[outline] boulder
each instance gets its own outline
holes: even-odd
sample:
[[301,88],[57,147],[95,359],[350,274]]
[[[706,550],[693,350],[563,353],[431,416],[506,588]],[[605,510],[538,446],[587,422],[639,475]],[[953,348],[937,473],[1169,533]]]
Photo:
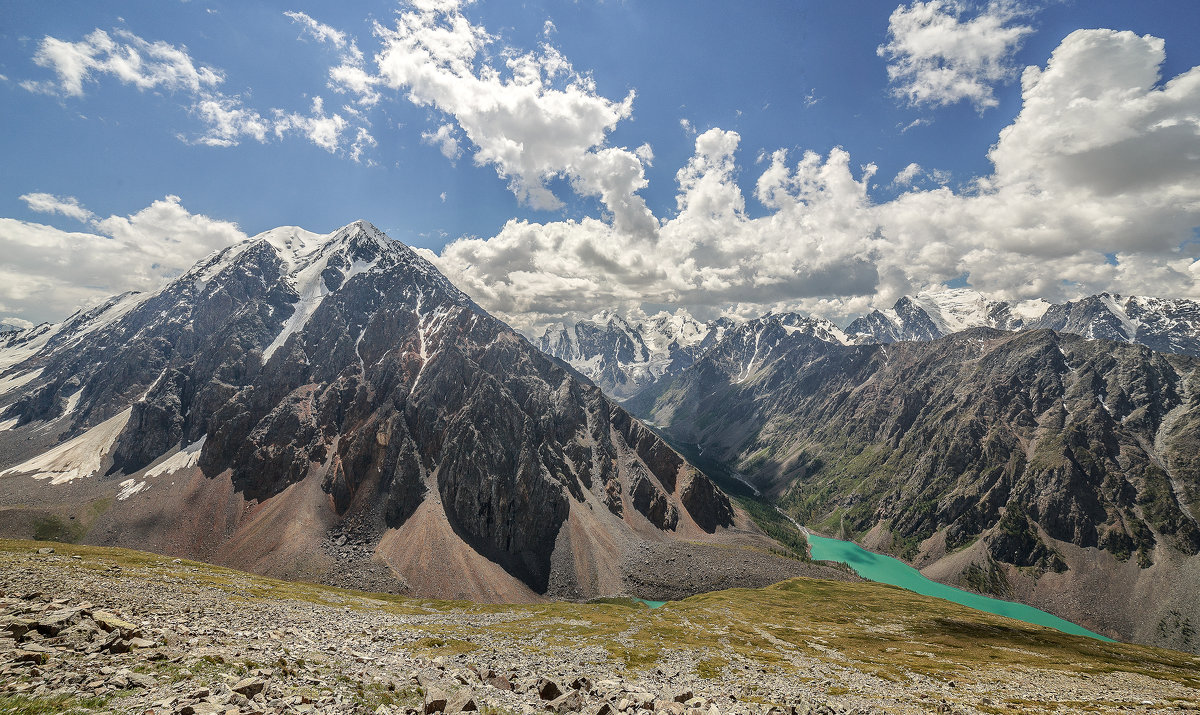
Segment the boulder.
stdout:
[[583,697],[579,690],[572,690],[554,699],[545,704],[545,709],[557,713],[576,712],[581,710],[583,705]]
[[256,695],[262,692],[266,685],[265,679],[254,677],[246,678],[239,681],[232,686],[232,690],[248,698],[252,698]]
[[478,707],[473,697],[472,693],[468,690],[464,690],[456,693],[448,699],[444,712],[448,715],[453,713],[468,712],[474,712],[478,711]]
[[428,715],[438,712],[446,712],[448,701],[447,695],[442,691],[436,688],[430,688],[426,691],[425,698],[424,714]]
[[536,687],[539,697],[543,700],[551,701],[554,700],[562,695],[562,691],[560,687],[557,683],[550,679],[542,678],[537,682]]

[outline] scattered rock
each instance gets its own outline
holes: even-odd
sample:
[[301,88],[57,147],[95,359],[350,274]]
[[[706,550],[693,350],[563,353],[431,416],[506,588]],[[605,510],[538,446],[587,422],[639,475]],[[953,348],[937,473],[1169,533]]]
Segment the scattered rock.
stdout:
[[557,713],[576,712],[582,710],[583,698],[579,690],[572,690],[551,700],[545,705],[545,709]]

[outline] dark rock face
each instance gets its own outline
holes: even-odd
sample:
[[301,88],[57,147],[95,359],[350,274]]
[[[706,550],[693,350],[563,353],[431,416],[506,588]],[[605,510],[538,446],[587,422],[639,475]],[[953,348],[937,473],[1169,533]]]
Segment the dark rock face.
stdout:
[[1144,566],[1154,562],[1156,544],[1187,555],[1200,552],[1200,472],[1195,455],[1200,405],[1196,359],[1156,353],[1142,346],[1090,340],[1044,330],[1016,333],[977,329],[927,343],[845,347],[769,330],[756,335],[759,357],[752,365],[745,360],[744,337],[735,332],[665,389],[649,414],[671,434],[724,460],[778,497],[801,520],[815,526],[837,513],[835,526],[854,536],[882,524],[896,537],[896,552],[912,558],[923,540],[942,532],[949,550],[983,537],[995,558],[1015,565],[1057,569],[1064,565],[1039,534],[1083,547],[1099,547],[1122,559],[1135,558]]
[[204,440],[197,464],[209,478],[230,473],[234,487],[249,500],[267,501],[298,482],[317,474],[338,516],[373,513],[385,527],[401,527],[423,503],[436,497],[452,529],[470,546],[539,592],[547,588],[551,550],[572,506],[593,493],[613,514],[623,514],[623,493],[659,529],[674,530],[681,516],[670,498],[683,483],[702,527],[710,531],[733,521],[729,502],[657,436],[476,305],[417,254],[360,221],[323,238],[294,229],[279,229],[210,257],[162,290],[98,312],[113,320],[79,319],[85,331],[63,337],[64,326],[48,340],[60,340],[11,370],[43,369],[14,402],[0,403],[0,418],[27,423],[68,413],[66,439],[130,408],[130,418],[111,448],[111,474],[132,474],[175,448]]

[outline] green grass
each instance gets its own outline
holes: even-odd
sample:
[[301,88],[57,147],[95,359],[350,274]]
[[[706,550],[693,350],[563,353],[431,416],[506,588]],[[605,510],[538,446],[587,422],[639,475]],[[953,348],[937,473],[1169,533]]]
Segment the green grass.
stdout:
[[34,536],[37,540],[67,543],[76,543],[84,537],[97,517],[106,512],[111,506],[113,499],[108,497],[94,500],[78,508],[70,515],[48,514],[34,520]]
[[108,702],[108,698],[80,698],[68,696],[39,697],[20,695],[0,694],[0,713],[11,715],[70,715],[76,713],[89,713],[101,708]]
[[81,524],[76,521],[65,521],[57,515],[50,515],[34,520],[34,535],[37,540],[73,543],[79,540],[85,532]]

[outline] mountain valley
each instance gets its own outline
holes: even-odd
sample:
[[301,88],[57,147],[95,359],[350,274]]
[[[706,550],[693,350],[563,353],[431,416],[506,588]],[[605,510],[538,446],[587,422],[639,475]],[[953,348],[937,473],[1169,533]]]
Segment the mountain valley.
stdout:
[[936,580],[1027,602],[1114,637],[1194,649],[1170,624],[1200,621],[1192,593],[1200,567],[1200,473],[1196,473],[1200,412],[1195,358],[1041,329],[1013,333],[979,327],[927,342],[845,346],[790,333],[776,324],[751,322],[729,331],[723,342],[661,389],[626,402],[680,444],[694,445],[766,494],[803,525],[909,559]]

